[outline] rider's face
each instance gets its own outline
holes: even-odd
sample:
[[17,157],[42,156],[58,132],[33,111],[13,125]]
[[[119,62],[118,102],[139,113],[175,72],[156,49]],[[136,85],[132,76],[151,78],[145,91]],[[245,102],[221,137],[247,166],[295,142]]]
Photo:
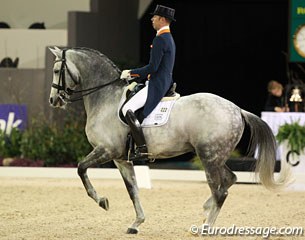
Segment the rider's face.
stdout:
[[156,15],[154,15],[151,19],[153,28],[157,31],[161,28],[162,20],[160,16]]

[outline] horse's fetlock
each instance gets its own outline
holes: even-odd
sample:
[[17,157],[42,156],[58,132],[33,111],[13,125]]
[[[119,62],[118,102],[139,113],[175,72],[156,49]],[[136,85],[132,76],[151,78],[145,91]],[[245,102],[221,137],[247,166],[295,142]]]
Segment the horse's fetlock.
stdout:
[[228,195],[228,191],[221,188],[221,189],[215,191],[215,196],[217,205],[220,207],[222,206],[225,200]]
[[144,217],[139,217],[138,219],[139,223],[143,223],[145,221],[145,217],[143,216]]
[[96,191],[93,189],[88,189],[87,192],[88,196],[92,197],[92,196],[96,195]]

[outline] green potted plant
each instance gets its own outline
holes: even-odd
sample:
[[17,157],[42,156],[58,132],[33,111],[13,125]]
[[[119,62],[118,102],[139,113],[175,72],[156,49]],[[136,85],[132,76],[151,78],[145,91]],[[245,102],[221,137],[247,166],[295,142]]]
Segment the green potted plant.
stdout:
[[289,123],[284,123],[286,124],[280,126],[278,132],[276,136],[276,138],[279,144],[284,144],[286,140],[286,142],[287,146],[290,151],[295,152],[298,154],[301,154],[305,147],[305,125],[300,125],[298,121],[297,122]]
[[304,152],[305,146],[305,125],[300,125],[299,121],[295,122],[282,124],[279,128],[278,133],[276,136],[279,145],[282,145],[280,149],[281,155],[281,171],[285,172],[287,170],[292,173],[291,178],[291,182],[287,188],[288,190],[305,191],[305,184],[303,180],[305,171],[305,150]]

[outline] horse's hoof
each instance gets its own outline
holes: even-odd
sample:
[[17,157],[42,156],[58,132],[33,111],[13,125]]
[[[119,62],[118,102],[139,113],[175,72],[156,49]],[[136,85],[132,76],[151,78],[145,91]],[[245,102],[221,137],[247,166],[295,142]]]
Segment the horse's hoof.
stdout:
[[137,234],[138,233],[138,229],[134,228],[128,228],[127,233],[128,234]]
[[107,198],[105,197],[104,197],[100,199],[99,202],[99,206],[106,210],[106,211],[109,210],[109,202]]

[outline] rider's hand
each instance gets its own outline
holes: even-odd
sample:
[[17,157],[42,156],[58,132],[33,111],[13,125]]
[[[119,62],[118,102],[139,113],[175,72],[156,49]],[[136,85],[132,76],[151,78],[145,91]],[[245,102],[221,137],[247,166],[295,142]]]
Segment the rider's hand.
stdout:
[[131,70],[123,70],[121,74],[120,78],[126,80],[132,80],[133,78],[132,76],[131,78],[130,71]]

